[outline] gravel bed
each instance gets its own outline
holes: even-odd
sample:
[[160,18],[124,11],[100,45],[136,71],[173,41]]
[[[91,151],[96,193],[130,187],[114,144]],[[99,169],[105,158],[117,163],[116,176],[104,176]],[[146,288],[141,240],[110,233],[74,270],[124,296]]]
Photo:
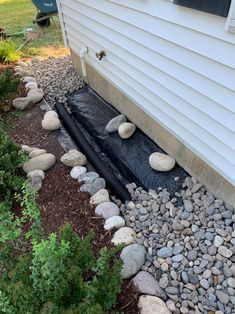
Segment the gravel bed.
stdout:
[[70,56],[64,56],[66,57],[56,58],[52,57],[42,60],[36,57],[30,61],[29,66],[29,70],[37,82],[39,87],[43,89],[44,97],[53,109],[54,108],[55,102],[56,97],[60,102],[65,104],[66,108],[68,109],[66,102],[67,102],[66,95],[67,93],[71,93],[80,89],[85,85],[83,81],[75,70],[72,63]]
[[[187,177],[180,192],[176,194],[174,198],[170,199],[170,194],[164,189],[159,188],[157,192],[153,191],[146,192],[141,187],[137,188],[135,184],[128,185],[133,201],[119,206],[127,225],[137,232],[137,243],[144,245],[147,251],[146,261],[141,270],[150,272],[157,279],[171,301],[170,305],[174,313],[207,313],[211,311],[222,311],[220,313],[235,313],[235,214],[234,208],[224,203],[223,200],[217,199],[193,178]],[[184,205],[177,208],[176,203]]]

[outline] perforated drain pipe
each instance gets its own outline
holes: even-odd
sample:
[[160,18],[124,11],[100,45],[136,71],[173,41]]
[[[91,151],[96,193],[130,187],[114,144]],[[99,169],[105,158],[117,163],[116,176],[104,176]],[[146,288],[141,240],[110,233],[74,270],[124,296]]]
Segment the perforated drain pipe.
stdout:
[[106,165],[100,158],[93,148],[87,141],[83,134],[79,130],[76,124],[70,114],[69,114],[62,103],[56,102],[56,109],[63,124],[65,128],[73,139],[79,148],[86,156],[91,165],[93,166],[100,175],[100,176],[104,178],[107,184],[107,185],[122,202],[126,201],[131,200],[131,196],[126,188],[113,174],[107,167]]

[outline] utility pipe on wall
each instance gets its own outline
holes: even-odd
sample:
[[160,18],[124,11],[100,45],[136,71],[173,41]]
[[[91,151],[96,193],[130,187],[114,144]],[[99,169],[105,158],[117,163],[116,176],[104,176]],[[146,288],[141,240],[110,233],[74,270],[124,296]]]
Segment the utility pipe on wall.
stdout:
[[80,60],[81,64],[82,74],[85,78],[87,75],[86,62],[85,58],[85,54],[89,53],[88,52],[88,47],[85,47],[81,48],[81,49],[79,53]]

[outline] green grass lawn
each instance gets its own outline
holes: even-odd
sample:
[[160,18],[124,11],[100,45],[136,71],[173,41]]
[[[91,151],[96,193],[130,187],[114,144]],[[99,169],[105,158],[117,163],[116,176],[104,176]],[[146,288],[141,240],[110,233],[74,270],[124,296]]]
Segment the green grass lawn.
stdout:
[[[37,12],[36,8],[30,0],[0,0],[0,27],[4,28],[9,35],[22,30],[26,27],[32,27],[33,23],[31,22],[35,19]],[[40,34],[39,38],[35,40],[28,43],[21,51],[22,57],[28,57],[36,55],[44,56],[53,55],[62,55],[67,52],[63,46],[62,34],[60,29],[59,18],[57,17],[53,17],[54,23],[51,20],[51,26],[47,28],[41,28],[34,24],[34,28],[41,33]],[[17,37],[12,37],[17,49],[25,40],[24,36]]]

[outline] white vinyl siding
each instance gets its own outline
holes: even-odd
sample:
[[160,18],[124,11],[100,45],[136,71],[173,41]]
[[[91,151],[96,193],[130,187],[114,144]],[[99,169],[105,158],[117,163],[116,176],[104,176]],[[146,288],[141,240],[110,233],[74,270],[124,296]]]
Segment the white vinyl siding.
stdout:
[[[235,34],[230,33],[225,30],[226,18],[212,15],[178,6],[167,0],[98,0],[58,0],[61,5],[61,14],[69,47],[77,54],[82,47],[88,46],[89,50],[86,60],[91,65],[159,123],[184,143],[188,147],[235,186]],[[96,60],[95,53],[105,49],[107,56],[100,61]]]

